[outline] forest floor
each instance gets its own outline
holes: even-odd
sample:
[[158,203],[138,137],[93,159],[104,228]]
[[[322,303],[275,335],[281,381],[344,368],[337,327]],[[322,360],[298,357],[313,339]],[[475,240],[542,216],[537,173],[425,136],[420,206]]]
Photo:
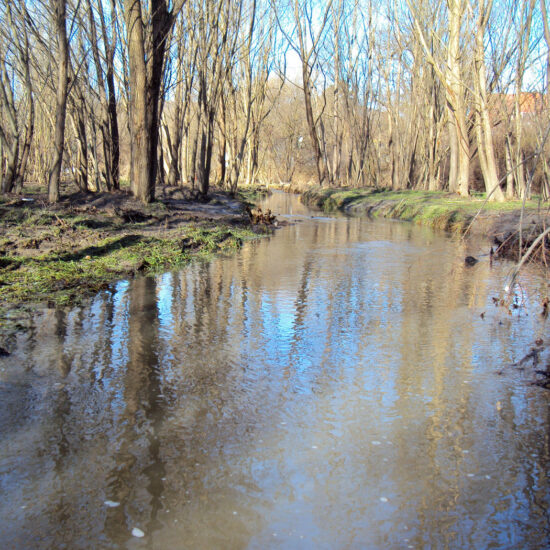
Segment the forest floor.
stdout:
[[226,252],[239,248],[245,240],[252,239],[266,230],[265,225],[253,225],[246,209],[247,201],[254,201],[255,195],[240,194],[235,198],[224,192],[213,190],[206,201],[199,201],[188,189],[178,188],[160,188],[155,203],[143,205],[126,191],[88,194],[66,189],[57,205],[48,204],[46,195],[31,190],[25,194],[0,197],[0,336],[25,327],[31,310],[38,304],[59,305],[75,305],[117,280],[130,278],[138,274],[154,273],[179,268],[195,258],[206,258],[213,253]]
[[[410,221],[435,228],[442,229],[461,236],[487,237],[491,242],[495,257],[501,257],[517,261],[520,256],[520,247],[523,254],[531,244],[550,224],[550,205],[536,200],[527,201],[523,206],[521,201],[508,201],[503,203],[485,202],[481,195],[465,198],[446,192],[414,191],[409,190],[399,191],[368,189],[334,188],[311,188],[301,194],[303,203],[327,212],[341,211],[351,215],[392,218]],[[531,255],[531,260],[550,265],[550,240],[547,236]]]

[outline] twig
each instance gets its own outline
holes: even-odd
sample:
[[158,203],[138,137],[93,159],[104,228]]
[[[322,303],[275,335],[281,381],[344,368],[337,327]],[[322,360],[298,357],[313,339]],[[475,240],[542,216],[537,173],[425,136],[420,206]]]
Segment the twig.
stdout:
[[[550,125],[542,141],[542,142],[536,151],[531,155],[527,157],[510,170],[505,173],[487,195],[479,210],[477,212],[464,232],[462,238],[464,239],[475,221],[484,208],[489,199],[496,190],[506,179],[508,175],[514,172],[520,166],[528,162],[528,161],[541,155],[545,144],[550,134]],[[520,217],[521,221],[523,218],[523,214],[525,203],[525,198],[527,195],[527,188],[524,197]],[[529,181],[528,187],[529,187],[533,178],[534,172],[532,172]],[[521,242],[521,233],[520,234],[520,244]],[[521,226],[519,231],[521,232]],[[521,248],[520,253],[521,255]]]
[[505,291],[509,292],[513,287],[518,274],[521,268],[527,259],[535,249],[538,245],[550,232],[550,227],[544,231],[536,238],[517,264],[512,271],[510,276],[510,280],[509,284],[505,285]]

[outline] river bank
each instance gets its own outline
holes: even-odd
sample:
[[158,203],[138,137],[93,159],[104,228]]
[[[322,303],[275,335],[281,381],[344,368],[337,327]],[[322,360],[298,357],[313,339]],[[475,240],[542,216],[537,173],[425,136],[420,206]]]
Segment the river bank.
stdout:
[[221,191],[212,192],[207,201],[199,201],[187,190],[180,188],[163,188],[156,202],[145,206],[125,192],[87,194],[76,192],[65,194],[59,204],[49,206],[44,195],[33,193],[0,197],[0,334],[24,327],[29,308],[38,303],[54,305],[74,305],[117,280],[179,268],[195,258],[204,258],[214,253],[231,251],[240,247],[245,240],[255,238],[259,230],[253,227],[246,209],[247,201],[254,199],[254,195],[243,193],[235,198]]
[[[327,213],[340,211],[350,215],[398,219],[445,230],[457,235],[487,236],[492,242],[496,256],[514,260],[519,260],[520,252],[524,253],[549,222],[549,205],[533,200],[527,201],[523,210],[521,201],[511,201],[504,203],[486,203],[482,197],[463,198],[451,193],[423,191],[399,191],[368,189],[334,188],[311,188],[301,193],[301,199],[304,204],[322,210]],[[548,238],[533,252],[532,259],[544,262],[550,261],[550,243]]]

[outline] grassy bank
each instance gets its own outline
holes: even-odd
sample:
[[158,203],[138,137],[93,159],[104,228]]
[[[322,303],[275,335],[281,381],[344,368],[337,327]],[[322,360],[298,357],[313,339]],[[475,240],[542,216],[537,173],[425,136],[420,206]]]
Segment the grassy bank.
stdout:
[[[523,204],[519,201],[511,201],[503,203],[485,202],[483,196],[475,196],[471,198],[463,198],[447,192],[413,191],[399,191],[368,189],[318,189],[307,190],[302,196],[302,201],[306,204],[320,209],[328,213],[339,211],[354,215],[361,215],[399,219],[461,234],[469,228],[475,217],[476,221],[470,229],[475,233],[483,233],[493,236],[499,232],[503,233],[512,229],[509,225],[518,216]],[[537,201],[527,201],[525,220],[531,223],[533,216],[543,215]]]
[[75,194],[56,206],[49,206],[42,197],[35,195],[24,197],[1,197],[0,203],[0,333],[19,328],[16,322],[40,302],[52,305],[77,305],[90,296],[118,280],[180,268],[195,259],[205,259],[216,253],[227,253],[238,249],[245,241],[257,237],[250,224],[242,202],[220,192],[203,204],[178,195],[150,205],[140,205],[125,193],[81,197]]
[[253,206],[264,198],[269,195],[270,191],[264,186],[260,185],[243,185],[238,188],[237,192],[237,196],[242,202],[247,204]]
[[231,250],[240,247],[243,241],[253,235],[249,230],[222,225],[214,226],[188,227],[184,230],[172,233],[163,238],[125,232],[123,236],[100,239],[96,244],[69,251],[55,251],[34,257],[4,256],[0,258],[0,301],[4,304],[46,300],[58,304],[76,303],[81,298],[104,288],[113,281],[140,273],[149,274],[182,267],[195,257],[206,257],[215,252]]

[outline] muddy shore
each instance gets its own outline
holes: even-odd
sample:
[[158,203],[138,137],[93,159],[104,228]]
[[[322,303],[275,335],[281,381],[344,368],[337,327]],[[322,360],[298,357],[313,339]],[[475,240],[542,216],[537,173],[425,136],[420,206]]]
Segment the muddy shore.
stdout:
[[252,225],[246,199],[254,201],[254,195],[232,197],[223,191],[213,191],[206,201],[201,201],[188,190],[179,188],[161,188],[157,202],[144,206],[127,192],[85,194],[77,192],[66,193],[57,205],[48,205],[45,195],[37,193],[3,196],[0,201],[0,336],[24,328],[31,310],[36,306],[56,307],[62,305],[75,306],[117,280],[179,268],[195,258],[205,258],[214,253],[230,252],[240,247],[245,240],[253,239],[266,230],[265,225]]

